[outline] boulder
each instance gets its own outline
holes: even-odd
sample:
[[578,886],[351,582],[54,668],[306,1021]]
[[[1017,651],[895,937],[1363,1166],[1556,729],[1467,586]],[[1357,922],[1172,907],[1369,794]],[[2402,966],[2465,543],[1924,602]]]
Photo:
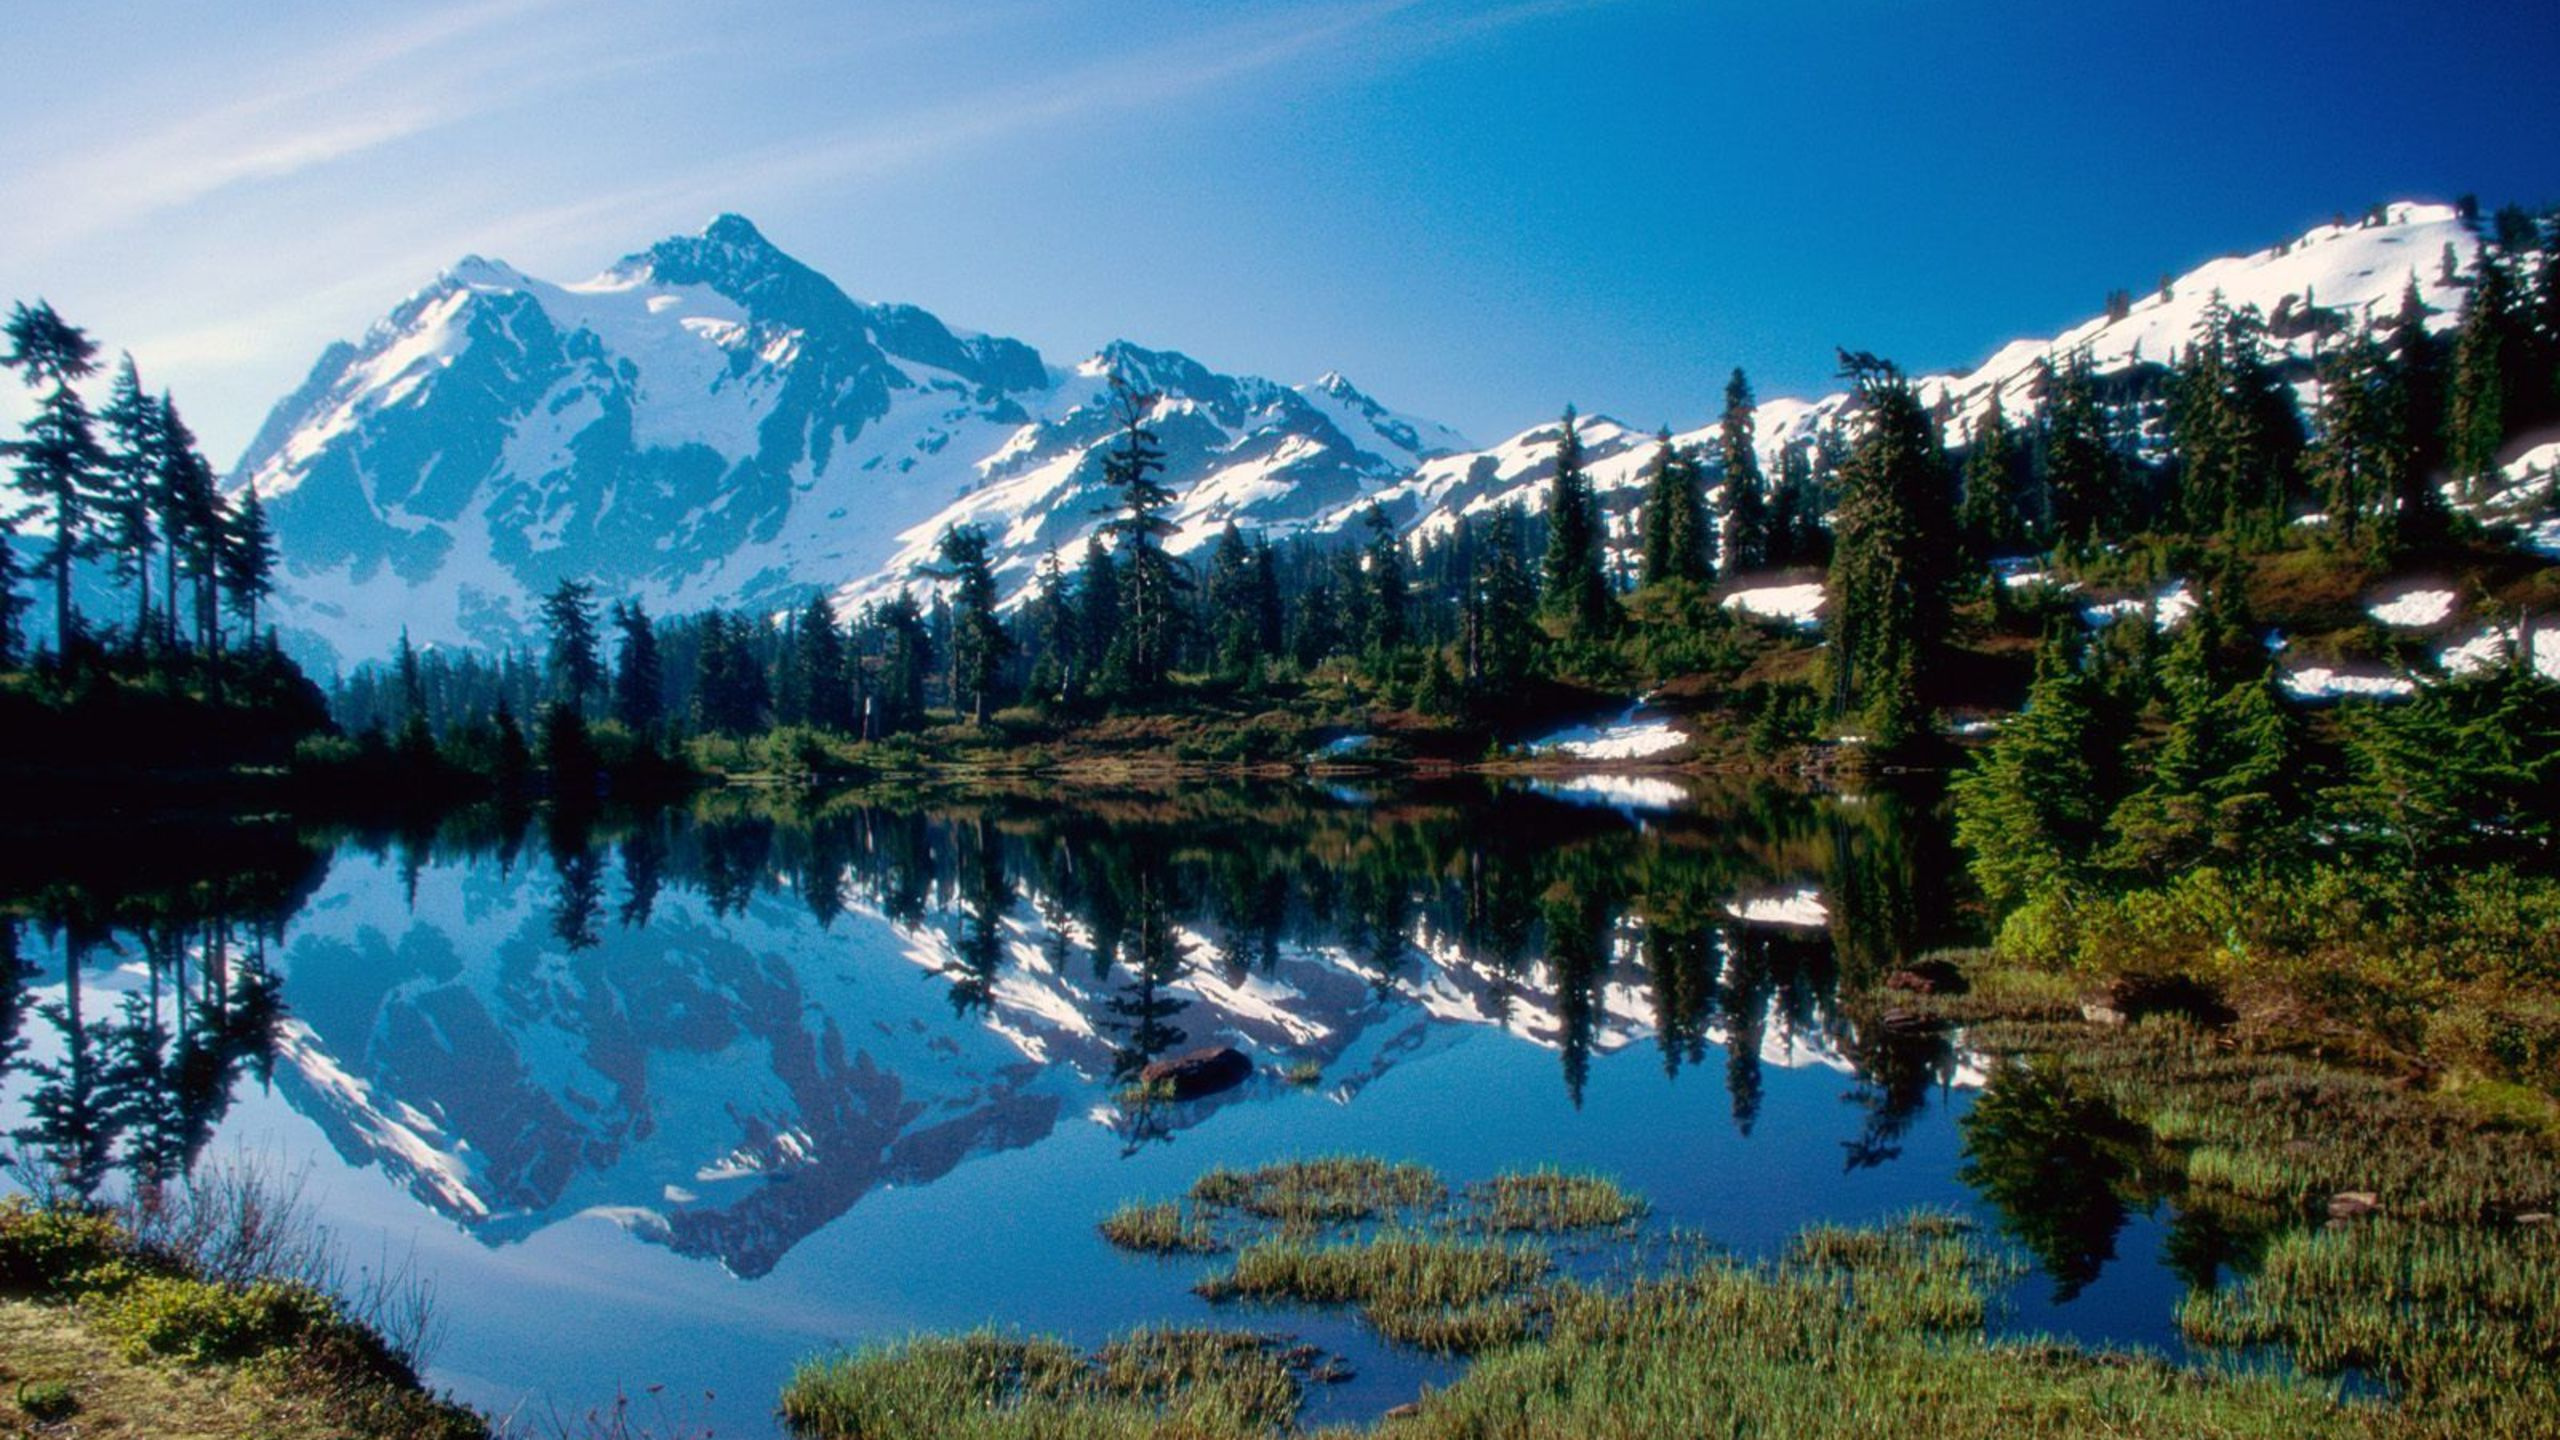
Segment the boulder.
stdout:
[[1923,996],[1962,995],[1968,990],[1969,985],[1960,969],[1945,959],[1923,959],[1906,968],[1894,972],[1885,979],[1885,988]]
[[1139,1078],[1147,1088],[1165,1087],[1176,1100],[1189,1100],[1216,1094],[1236,1086],[1251,1075],[1254,1067],[1248,1057],[1232,1046],[1205,1047],[1154,1061],[1144,1068]]

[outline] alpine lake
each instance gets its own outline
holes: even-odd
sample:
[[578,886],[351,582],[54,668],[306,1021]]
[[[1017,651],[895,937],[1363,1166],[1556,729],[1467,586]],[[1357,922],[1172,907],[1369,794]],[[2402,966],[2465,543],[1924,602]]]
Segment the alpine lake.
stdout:
[[[1346,1153],[1427,1164],[1456,1186],[1544,1166],[1609,1175],[1647,1202],[1644,1237],[1566,1241],[1561,1261],[1589,1273],[1645,1264],[1668,1243],[1772,1255],[1808,1223],[1882,1221],[1926,1206],[1968,1216],[2026,1262],[1992,1325],[2182,1355],[2172,1309],[2189,1286],[2215,1284],[2226,1252],[2167,1203],[2115,1183],[2085,1138],[1994,1115],[2001,1078],[1953,1031],[1849,1001],[1926,950],[1971,941],[1942,801],[1926,789],[1824,794],[1766,784],[1597,774],[1536,781],[1191,783],[1161,790],[882,790],[821,797],[727,791],[645,816],[470,813],[406,831],[313,830],[282,821],[113,823],[0,838],[0,906],[20,979],[0,992],[0,1123],[26,1166],[107,1195],[203,1166],[250,1166],[295,1185],[353,1271],[383,1268],[430,1284],[440,1329],[427,1378],[501,1417],[572,1417],[627,1396],[667,1423],[734,1436],[774,1433],[773,1400],[796,1361],[847,1344],[989,1325],[1094,1344],[1146,1322],[1217,1323],[1289,1334],[1340,1359],[1308,1400],[1307,1423],[1374,1418],[1465,1363],[1382,1342],[1349,1311],[1214,1303],[1192,1292],[1212,1260],[1116,1251],[1096,1224],[1124,1201],[1175,1198],[1210,1168]],[[1146,1065],[1214,1046],[1240,1051],[1250,1073],[1192,1099],[1141,1082]]]

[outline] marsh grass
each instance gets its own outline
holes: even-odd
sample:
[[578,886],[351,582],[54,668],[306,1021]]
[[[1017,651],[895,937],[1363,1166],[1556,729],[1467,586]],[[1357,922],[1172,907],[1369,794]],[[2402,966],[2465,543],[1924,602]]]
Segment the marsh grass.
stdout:
[[[2091,1026],[2054,1006],[1995,998],[2035,994],[2037,984],[1978,955],[1968,967],[1974,994],[1939,1008],[1968,1021],[1971,1043],[2058,1078],[2139,1129],[2183,1210],[2209,1214],[2250,1242],[2258,1257],[2243,1278],[2216,1290],[2191,1291],[2178,1308],[2179,1327],[2195,1345],[2277,1351],[2307,1374],[2379,1382],[2398,1402],[2374,1413],[2377,1434],[2518,1436],[2560,1433],[2560,1238],[2549,1224],[2521,1223],[2560,1202],[2560,1144],[2533,1104],[2490,1081],[2430,1089],[2425,1074],[2362,1070],[2311,1055],[2263,1049],[2248,1036],[2164,1016],[2115,1027]],[[2331,1222],[2330,1202],[2352,1191],[2372,1196],[2378,1212]]]
[[[2043,1342],[1988,1344],[1978,1330],[1984,1287],[2012,1264],[1955,1218],[1922,1212],[1881,1228],[1816,1227],[1773,1263],[1703,1259],[1673,1273],[1605,1284],[1550,1280],[1534,1246],[1390,1232],[1366,1242],[1314,1245],[1278,1239],[1244,1250],[1219,1292],[1327,1304],[1409,1296],[1447,1327],[1530,1293],[1538,1327],[1491,1344],[1450,1345],[1480,1353],[1464,1376],[1373,1431],[1319,1431],[1339,1440],[1367,1432],[1400,1440],[1580,1440],[1584,1437],[1755,1435],[1837,1440],[1886,1434],[1919,1440],[1971,1437],[2299,1440],[2366,1434],[2387,1411],[2340,1402],[2323,1387],[2279,1377],[2198,1371]],[[1139,1436],[1232,1440],[1289,1433],[1300,1391],[1279,1389],[1268,1368],[1283,1361],[1259,1341],[1222,1332],[1143,1332],[1089,1363],[1057,1343],[981,1335],[908,1342],[804,1365],[783,1400],[784,1421],[801,1440],[1030,1440],[1133,1440]],[[1944,1304],[1947,1287],[1971,1290],[1969,1303]]]
[[1235,1211],[1300,1227],[1339,1225],[1390,1218],[1400,1213],[1434,1210],[1448,1202],[1448,1187],[1432,1170],[1419,1164],[1389,1162],[1371,1156],[1338,1155],[1283,1162],[1243,1171],[1219,1166],[1199,1177],[1188,1192],[1195,1205]]
[[1268,1435],[1294,1418],[1300,1403],[1299,1381],[1287,1352],[1265,1337],[1205,1329],[1164,1328],[1133,1331],[1089,1358],[1057,1340],[982,1331],[956,1336],[926,1336],[823,1357],[799,1365],[782,1393],[778,1414],[790,1433],[813,1440],[903,1440],[945,1436],[958,1440],[1033,1440],[1038,1437],[1120,1440],[1187,1435],[1202,1440]]
[[1634,1224],[1645,1212],[1644,1203],[1609,1177],[1542,1167],[1533,1171],[1505,1173],[1466,1188],[1460,1224],[1489,1231],[1519,1233],[1552,1233],[1620,1228]]
[[2447,1226],[2380,1218],[2287,1235],[2272,1244],[2254,1276],[2225,1290],[2189,1293],[2178,1310],[2179,1326],[2196,1343],[2227,1346],[2281,1345],[2305,1370],[2322,1375],[2361,1373],[2381,1379],[2406,1394],[2414,1426],[2445,1426],[2455,1433],[2487,1435],[2548,1434],[2560,1422],[2560,1237],[2550,1225],[2496,1228]]
[[1175,1202],[1132,1202],[1123,1204],[1100,1222],[1099,1229],[1107,1241],[1118,1248],[1155,1254],[1215,1253],[1228,1247],[1200,1217]]
[[1386,1339],[1441,1353],[1471,1352],[1517,1341],[1530,1334],[1545,1306],[1537,1288],[1553,1268],[1547,1251],[1531,1243],[1460,1240],[1394,1230],[1362,1241],[1318,1244],[1286,1238],[1261,1241],[1240,1250],[1232,1266],[1205,1278],[1194,1288],[1207,1299],[1356,1306],[1368,1322]]

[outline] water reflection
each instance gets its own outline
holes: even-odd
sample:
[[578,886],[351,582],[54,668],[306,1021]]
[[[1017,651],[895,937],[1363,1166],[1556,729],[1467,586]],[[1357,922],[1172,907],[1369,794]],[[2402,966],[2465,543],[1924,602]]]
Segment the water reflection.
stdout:
[[[1554,1053],[1556,1080],[1576,1107],[1591,1100],[1595,1057],[1650,1042],[1666,1075],[1719,1070],[1736,1132],[1754,1131],[1773,1063],[1847,1071],[1863,1122],[1842,1156],[1849,1170],[1892,1161],[1913,1118],[1960,1070],[1951,1038],[1839,1003],[1918,949],[1952,938],[1944,828],[1926,796],[1819,797],[1767,786],[1712,790],[1671,811],[1455,783],[1369,794],[1272,786],[1097,797],[855,795],[816,804],[724,793],[681,815],[469,815],[433,828],[324,835],[253,825],[148,844],[18,847],[6,874],[0,1025],[23,1142],[56,1182],[90,1192],[121,1169],[145,1184],[193,1162],[244,1077],[275,1083],[349,1164],[375,1166],[489,1244],[521,1237],[566,1214],[603,1210],[654,1241],[754,1277],[880,1186],[928,1184],[972,1156],[1025,1146],[1082,1119],[1112,1127],[1129,1151],[1174,1140],[1224,1107],[1283,1093],[1282,1072],[1311,1070],[1336,1102],[1464,1031],[1496,1027]],[[1153,1060],[1204,1045],[1234,1045],[1254,1061],[1255,1079],[1221,1096],[1173,1104],[1130,1084]],[[1996,1111],[1978,1182],[1997,1198],[2051,1177],[2005,1178],[1999,1135],[2030,1123]],[[29,947],[59,963],[59,985],[28,973]],[[2079,1251],[2029,1237],[2067,1275]]]

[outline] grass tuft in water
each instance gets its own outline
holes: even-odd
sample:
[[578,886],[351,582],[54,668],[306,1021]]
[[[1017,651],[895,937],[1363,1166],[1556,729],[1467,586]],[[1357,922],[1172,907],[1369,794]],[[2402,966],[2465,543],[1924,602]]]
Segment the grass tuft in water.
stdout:
[[1130,1202],[1123,1204],[1100,1222],[1099,1229],[1107,1241],[1118,1248],[1155,1254],[1214,1253],[1227,1248],[1202,1219],[1174,1202]]
[[1644,1214],[1644,1203],[1609,1177],[1541,1167],[1532,1171],[1499,1174],[1489,1181],[1467,1187],[1465,1224],[1486,1230],[1519,1233],[1548,1233],[1615,1228],[1632,1224]]
[[1393,1230],[1362,1242],[1318,1244],[1289,1239],[1266,1240],[1244,1248],[1230,1268],[1207,1277],[1194,1288],[1208,1299],[1355,1305],[1387,1339],[1445,1353],[1479,1350],[1516,1341],[1528,1335],[1544,1303],[1533,1291],[1552,1269],[1548,1253],[1534,1244],[1454,1240]]
[[1194,1436],[1206,1440],[1268,1435],[1293,1420],[1299,1406],[1299,1385],[1286,1354],[1265,1337],[1208,1329],[1158,1328],[1131,1332],[1089,1358],[1057,1340],[983,1330],[956,1336],[925,1336],[817,1358],[800,1364],[783,1391],[778,1413],[789,1433],[812,1440],[901,1440],[948,1437],[958,1440],[1020,1440],[1071,1436],[1083,1440],[1138,1440],[1142,1437]]
[[1289,1161],[1243,1171],[1222,1167],[1204,1173],[1191,1187],[1190,1198],[1198,1205],[1241,1212],[1295,1226],[1342,1224],[1386,1218],[1399,1212],[1435,1209],[1447,1202],[1449,1188],[1429,1167],[1410,1163],[1392,1163],[1370,1156],[1341,1155]]

